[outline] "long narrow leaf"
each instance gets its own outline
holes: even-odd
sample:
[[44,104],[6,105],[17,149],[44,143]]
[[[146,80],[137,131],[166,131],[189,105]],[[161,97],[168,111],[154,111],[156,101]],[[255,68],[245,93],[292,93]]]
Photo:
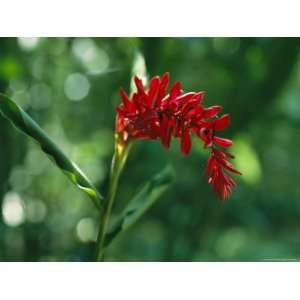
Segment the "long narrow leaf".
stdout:
[[145,184],[135,197],[130,201],[125,209],[117,221],[113,225],[106,235],[104,243],[106,247],[121,233],[123,232],[136,222],[154,203],[166,190],[172,182],[174,177],[173,170],[170,166],[168,166],[156,175],[149,181]]
[[6,118],[14,124],[19,130],[32,138],[37,142],[38,142],[43,152],[45,152],[49,157],[77,187],[90,197],[98,208],[101,208],[102,204],[102,197],[83,172],[79,168],[76,164],[69,159],[50,138],[28,114],[24,111],[12,100],[6,96],[0,93],[0,111],[3,115]]

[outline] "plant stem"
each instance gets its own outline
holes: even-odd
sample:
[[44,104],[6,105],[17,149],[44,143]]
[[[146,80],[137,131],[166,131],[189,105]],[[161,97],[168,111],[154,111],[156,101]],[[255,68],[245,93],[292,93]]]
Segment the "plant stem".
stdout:
[[110,178],[108,192],[105,200],[104,207],[101,213],[100,225],[96,245],[96,261],[104,261],[104,240],[108,225],[116,193],[120,176],[123,169],[128,156],[129,151],[131,147],[131,143],[126,144],[119,140],[119,136],[116,136],[115,149],[111,164]]

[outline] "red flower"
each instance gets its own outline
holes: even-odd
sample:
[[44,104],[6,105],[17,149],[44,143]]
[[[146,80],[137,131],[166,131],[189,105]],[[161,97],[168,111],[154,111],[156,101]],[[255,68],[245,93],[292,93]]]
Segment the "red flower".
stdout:
[[207,166],[205,171],[205,175],[209,178],[208,180],[209,184],[211,184],[214,191],[219,197],[223,200],[227,199],[231,194],[232,188],[236,186],[235,181],[224,171],[227,170],[237,174],[241,175],[241,173],[233,167],[233,165],[225,159],[235,158],[231,154],[224,152],[213,147],[211,154],[208,160]]
[[184,93],[179,82],[174,83],[167,95],[167,89],[169,81],[169,74],[165,73],[161,78],[157,76],[152,78],[149,87],[146,91],[141,80],[137,77],[134,78],[137,90],[130,99],[126,94],[124,90],[120,88],[120,96],[123,102],[117,107],[116,130],[119,136],[125,142],[130,139],[159,139],[165,148],[169,148],[172,137],[180,139],[181,147],[181,151],[185,156],[189,153],[192,145],[191,134],[193,131],[203,142],[205,148],[211,148],[211,152],[205,174],[209,177],[209,182],[215,191],[222,200],[228,198],[235,183],[224,170],[240,174],[228,161],[233,156],[216,148],[218,146],[226,148],[232,146],[233,141],[215,136],[215,132],[225,129],[230,123],[230,119],[229,115],[224,115],[217,117],[222,108],[221,106],[213,106],[206,108],[201,104],[204,97],[204,92],[196,92]]

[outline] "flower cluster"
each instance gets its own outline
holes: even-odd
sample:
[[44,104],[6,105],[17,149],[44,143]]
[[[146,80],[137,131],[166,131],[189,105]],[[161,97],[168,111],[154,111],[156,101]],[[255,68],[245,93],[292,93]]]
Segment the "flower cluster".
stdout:
[[230,118],[228,114],[218,117],[218,113],[221,111],[222,107],[217,105],[205,108],[202,104],[204,96],[204,91],[196,92],[184,93],[179,82],[174,83],[167,94],[167,89],[169,82],[169,74],[165,73],[161,78],[156,76],[151,79],[148,89],[145,89],[141,80],[137,76],[134,79],[137,91],[129,98],[123,89],[120,89],[120,96],[123,102],[117,107],[116,130],[120,138],[125,142],[130,139],[159,139],[165,148],[169,148],[172,137],[180,139],[181,151],[186,156],[190,151],[192,144],[191,136],[192,132],[198,136],[203,142],[205,148],[210,148],[211,152],[209,157],[205,174],[208,178],[209,183],[222,201],[231,195],[231,189],[236,185],[233,179],[229,176],[225,170],[241,175],[228,160],[234,156],[218,148],[227,148],[232,145],[232,141],[227,139],[216,136],[216,132],[225,129],[230,123]]

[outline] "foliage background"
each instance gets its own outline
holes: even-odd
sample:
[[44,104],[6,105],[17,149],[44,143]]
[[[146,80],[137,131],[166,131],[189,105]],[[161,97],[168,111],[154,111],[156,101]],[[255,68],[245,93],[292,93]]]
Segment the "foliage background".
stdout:
[[[109,165],[113,149],[114,111],[119,102],[118,91],[120,85],[129,90],[132,65],[138,51],[143,54],[150,77],[169,70],[172,81],[181,80],[186,91],[203,90],[207,92],[205,101],[206,105],[221,104],[232,117],[232,126],[224,133],[235,140],[236,165],[243,173],[230,200],[222,203],[216,199],[203,176],[207,155],[200,142],[195,139],[193,149],[188,158],[180,154],[178,144],[174,143],[169,151],[165,151],[158,142],[139,142],[131,154],[119,189],[115,211],[119,211],[144,181],[170,163],[175,167],[176,181],[154,206],[135,226],[125,233],[109,248],[106,259],[113,261],[258,261],[272,259],[299,259],[300,239],[299,133],[300,117],[300,72],[299,39],[293,38],[50,38],[30,39],[0,38],[0,91],[6,92],[24,108],[82,168],[103,192],[107,186]],[[91,259],[98,222],[96,213],[90,201],[68,181],[31,140],[19,133],[1,116],[0,121],[0,204],[2,212],[0,218],[0,261],[87,261]]]

